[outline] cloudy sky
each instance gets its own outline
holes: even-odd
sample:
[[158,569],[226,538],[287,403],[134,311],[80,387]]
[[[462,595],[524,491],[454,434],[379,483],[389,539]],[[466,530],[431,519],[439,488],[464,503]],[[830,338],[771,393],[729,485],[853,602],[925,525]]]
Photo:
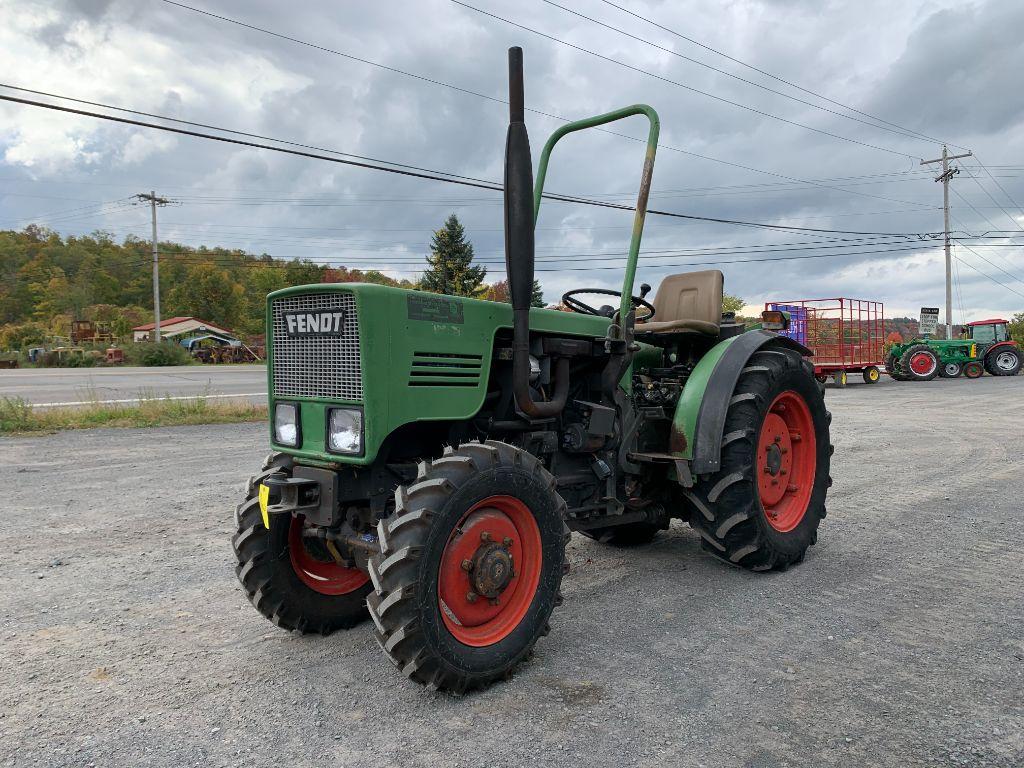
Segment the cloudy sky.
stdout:
[[[776,229],[650,216],[638,278],[656,285],[662,275],[719,262],[728,290],[754,305],[767,299],[848,296],[883,300],[890,316],[944,303],[942,246],[907,235],[942,232],[941,187],[918,161],[938,157],[944,140],[952,152],[975,151],[953,183],[953,228],[958,235],[990,235],[957,246],[954,321],[1024,311],[1024,210],[1024,94],[1018,77],[1024,69],[1024,4],[1014,0],[969,3],[928,0],[666,2],[577,0],[378,2],[296,2],[188,0],[187,5],[276,33],[278,37],[159,0],[0,1],[0,82],[312,146],[484,179],[500,179],[505,126],[506,48],[521,44],[525,53],[528,117],[535,154],[558,123],[638,102],[654,105],[663,121],[651,207],[665,211],[775,225]],[[460,216],[492,280],[503,276],[500,195],[487,192],[0,102],[0,229],[41,222],[66,235],[103,230],[149,239],[149,211],[128,202],[131,195],[152,189],[177,202],[161,211],[161,237],[196,245],[234,247],[413,276],[421,269],[431,231],[453,210]],[[538,221],[538,274],[550,302],[572,287],[618,287],[631,224],[630,212],[548,201]],[[626,203],[636,195],[646,127],[633,117],[604,133],[590,131],[565,140],[554,156],[547,186],[552,191]],[[3,88],[0,94],[68,104]]]

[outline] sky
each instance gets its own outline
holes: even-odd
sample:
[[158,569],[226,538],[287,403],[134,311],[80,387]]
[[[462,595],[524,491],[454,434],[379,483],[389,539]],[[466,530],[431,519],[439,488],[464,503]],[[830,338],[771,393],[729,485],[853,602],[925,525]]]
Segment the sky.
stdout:
[[[507,47],[524,48],[527,116],[536,165],[543,141],[561,122],[643,102],[661,115],[651,209],[770,226],[753,226],[649,215],[637,279],[655,286],[665,274],[712,267],[724,271],[727,290],[754,307],[766,301],[844,296],[883,301],[888,316],[917,315],[920,307],[944,305],[942,187],[920,160],[971,150],[950,186],[955,245],[953,322],[1024,312],[1024,96],[1018,77],[1024,69],[1024,4],[1017,2],[734,0],[715,2],[619,0],[423,1],[386,3],[187,0],[186,5],[252,26],[246,27],[161,0],[0,1],[0,94],[95,109],[9,89],[16,86],[258,135],[309,146],[487,180],[500,180],[507,119]],[[174,202],[159,210],[161,239],[339,264],[413,278],[422,270],[432,231],[452,212],[459,216],[491,281],[504,278],[501,196],[497,193],[0,102],[0,229],[18,229],[35,222],[68,236],[100,231],[149,239],[149,211],[130,196],[152,190]],[[620,288],[633,215],[627,211],[546,200],[537,223],[537,276],[550,303],[572,287]],[[546,187],[551,191],[630,205],[636,199],[646,134],[644,118],[632,117],[602,132],[588,131],[564,138],[553,154]]]

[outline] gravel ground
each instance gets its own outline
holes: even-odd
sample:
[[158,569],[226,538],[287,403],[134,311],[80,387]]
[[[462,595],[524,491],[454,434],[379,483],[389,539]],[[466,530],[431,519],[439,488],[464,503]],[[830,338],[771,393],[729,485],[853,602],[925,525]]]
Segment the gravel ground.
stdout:
[[465,697],[430,693],[404,680],[380,654],[367,626],[327,638],[290,636],[264,621],[246,601],[232,574],[232,512],[241,484],[265,455],[265,425],[86,431],[0,441],[0,482],[6,490],[0,520],[0,766],[221,766],[567,766],[1019,766],[1024,764],[1024,608],[1021,437],[1024,424],[1024,381],[1016,378],[830,388],[836,479],[819,542],[802,565],[782,574],[756,575],[728,568],[700,554],[696,533],[678,526],[643,549],[622,552],[575,536],[569,550],[572,566],[551,633],[511,681]]

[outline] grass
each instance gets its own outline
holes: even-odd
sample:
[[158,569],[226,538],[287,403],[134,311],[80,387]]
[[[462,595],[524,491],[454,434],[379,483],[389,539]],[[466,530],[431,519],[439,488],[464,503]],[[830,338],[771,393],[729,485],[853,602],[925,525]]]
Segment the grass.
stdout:
[[67,408],[35,408],[24,399],[2,397],[0,401],[0,434],[6,435],[44,433],[66,430],[102,427],[117,427],[128,428],[189,425],[262,421],[267,419],[267,405],[233,401],[213,400],[202,397],[186,400],[172,400],[164,398],[143,398],[134,403],[103,403],[97,400],[83,406]]

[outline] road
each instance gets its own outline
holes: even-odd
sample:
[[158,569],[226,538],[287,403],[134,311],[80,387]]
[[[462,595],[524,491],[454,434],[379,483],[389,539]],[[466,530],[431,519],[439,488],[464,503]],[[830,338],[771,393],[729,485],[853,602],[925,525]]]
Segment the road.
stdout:
[[82,404],[96,400],[107,401],[122,401],[146,397],[227,397],[266,402],[266,367],[261,365],[190,366],[71,369],[61,368],[0,370],[0,397],[19,397],[38,405],[57,405]]
[[244,598],[232,573],[232,513],[243,482],[266,455],[266,427],[258,424],[135,430],[96,430],[0,440],[0,553],[0,766],[558,766],[736,766],[745,768],[901,766],[1019,766],[1024,764],[1024,603],[1021,435],[1024,431],[1024,375],[1013,379],[939,380],[926,384],[883,383],[828,390],[836,448],[827,520],[805,562],[784,573],[754,574],[729,568],[701,554],[696,533],[680,525],[637,550],[617,550],[574,535],[563,605],[553,616],[551,633],[511,680],[465,697],[431,693],[407,681],[381,655],[366,625],[327,638],[293,636],[264,621]]

